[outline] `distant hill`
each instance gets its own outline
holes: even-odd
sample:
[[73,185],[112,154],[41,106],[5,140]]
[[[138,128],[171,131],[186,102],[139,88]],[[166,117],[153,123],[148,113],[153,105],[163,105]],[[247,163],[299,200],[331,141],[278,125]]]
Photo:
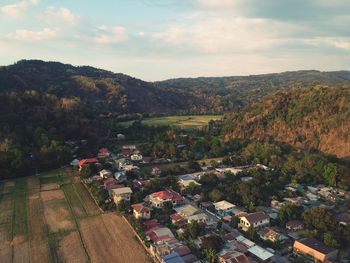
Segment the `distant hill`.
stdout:
[[237,109],[277,91],[283,91],[290,90],[294,88],[311,88],[317,85],[324,85],[337,87],[350,84],[350,71],[345,71],[323,72],[311,70],[299,71],[248,76],[214,77],[186,78],[172,79],[155,83],[164,88],[169,88],[197,96],[201,97],[205,100],[209,96],[213,102],[212,106],[218,111],[229,111],[233,109]]
[[285,142],[300,148],[307,149],[315,149],[345,158],[350,158],[350,86],[339,88],[319,86],[309,89],[295,89],[289,92],[281,92],[270,96],[259,102],[254,103],[239,111],[226,115],[224,123],[225,134],[226,138],[249,138],[263,140]]

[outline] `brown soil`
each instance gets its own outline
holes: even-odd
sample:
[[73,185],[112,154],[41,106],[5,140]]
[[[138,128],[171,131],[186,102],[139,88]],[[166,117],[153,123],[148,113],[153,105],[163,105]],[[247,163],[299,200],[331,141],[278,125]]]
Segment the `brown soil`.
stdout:
[[60,230],[69,230],[74,229],[74,225],[71,219],[71,216],[69,211],[67,207],[62,202],[50,201],[44,203],[44,212],[45,218],[51,232],[57,232]]
[[[28,262],[29,256],[29,242],[23,242],[23,240],[21,240],[21,241],[21,242],[14,245],[13,252],[13,262],[15,263],[19,263],[24,262],[22,263]],[[16,241],[19,242],[20,240],[18,240]],[[19,239],[23,239],[21,238],[20,238]]]
[[44,202],[48,201],[57,200],[61,200],[65,198],[62,190],[54,190],[52,191],[46,191],[40,192],[40,196],[41,198]]
[[77,231],[74,231],[69,234],[63,238],[60,242],[59,246],[59,250],[58,254],[61,262],[67,262],[81,263],[88,262],[88,260],[84,250],[81,244],[81,242]]
[[48,183],[46,184],[42,184],[41,187],[41,191],[45,191],[56,190],[60,188],[59,184],[55,183]]
[[83,236],[84,243],[86,246],[92,262],[105,262],[107,257],[110,261],[123,263],[125,262],[136,263],[149,262],[143,248],[134,238],[129,227],[128,227],[121,217],[119,217],[114,214],[104,214],[104,215],[88,218],[81,221],[81,232]]
[[90,195],[89,193],[82,183],[76,183],[78,184],[74,184],[74,186],[82,201],[83,207],[84,205],[85,210],[88,214],[89,215],[96,215],[101,214],[101,211]]
[[28,177],[27,180],[27,189],[31,192],[36,192],[40,190],[40,181],[38,177],[32,176],[33,177]]
[[29,205],[28,222],[30,234],[30,262],[36,263],[43,262],[49,262],[50,258],[49,252],[48,241],[45,231],[46,225],[44,218],[44,210],[42,202],[40,198],[39,199],[39,194],[33,194],[29,196]]
[[12,208],[12,197],[10,196],[7,196],[3,197],[0,203],[0,224],[10,223],[12,218],[13,213]]

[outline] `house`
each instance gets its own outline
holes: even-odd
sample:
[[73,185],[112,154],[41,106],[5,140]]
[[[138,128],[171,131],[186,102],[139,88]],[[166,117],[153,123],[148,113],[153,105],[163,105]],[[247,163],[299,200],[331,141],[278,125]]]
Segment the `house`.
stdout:
[[161,263],[186,263],[178,253],[174,252],[170,254],[163,257],[162,258]]
[[229,168],[217,168],[215,169],[218,173],[223,174],[228,173],[232,173],[233,175],[237,175],[239,173],[243,171],[243,169],[239,168],[231,167]]
[[224,200],[222,200],[222,201],[214,203],[213,204],[215,208],[215,211],[218,216],[223,217],[230,215],[231,215],[232,212],[235,205]]
[[118,141],[125,140],[126,136],[122,134],[117,134],[117,139]]
[[155,176],[159,176],[161,174],[161,170],[157,167],[152,167],[151,174],[151,175]]
[[104,180],[104,189],[108,191],[109,190],[117,188],[119,188],[122,186],[118,184],[120,183],[119,182],[113,178],[106,178],[108,179]]
[[286,236],[281,233],[281,230],[276,227],[266,227],[259,232],[259,235],[262,240],[274,242],[282,242],[289,238],[286,237]]
[[139,203],[131,206],[133,210],[133,214],[135,218],[140,219],[150,219],[151,217],[151,208],[150,208],[146,205],[143,203]]
[[338,214],[336,217],[336,218],[340,225],[344,225],[345,226],[350,225],[350,212],[345,212]]
[[240,222],[238,226],[243,230],[246,231],[251,227],[252,227],[255,229],[260,229],[264,227],[269,225],[270,221],[270,219],[268,215],[267,215],[263,212],[254,212],[256,213],[251,213],[240,217]]
[[112,173],[108,170],[104,169],[100,171],[99,174],[101,178],[108,178],[111,174]]
[[183,204],[185,199],[178,193],[171,189],[167,189],[167,190],[156,192],[146,197],[146,200],[150,202],[153,207],[157,207],[158,208],[163,207],[164,203],[168,202],[175,206],[182,204]]
[[123,182],[127,180],[127,176],[125,171],[119,171],[114,173],[114,178],[120,182]]
[[274,256],[274,254],[269,251],[268,250],[261,247],[257,245],[254,246],[248,249],[248,253],[255,259],[259,261],[257,262],[272,262],[272,260]]
[[127,187],[120,187],[122,188],[112,189],[108,191],[110,197],[112,197],[115,203],[118,204],[121,200],[130,201],[130,199],[132,192],[131,188]]
[[304,223],[302,221],[298,220],[291,220],[286,223],[286,229],[290,231],[298,231],[303,229],[304,227]]
[[187,217],[187,222],[190,223],[192,221],[196,221],[196,222],[208,225],[210,225],[214,224],[214,221],[209,218],[205,213],[197,213],[199,214],[195,214],[191,216]]
[[186,218],[195,214],[199,212],[198,208],[190,204],[187,204],[182,206],[176,207],[173,209],[179,214]]
[[83,159],[79,161],[79,169],[81,170],[83,166],[84,166],[88,164],[97,164],[99,162],[97,158],[89,158],[87,159]]
[[145,233],[148,239],[155,243],[163,241],[172,240],[176,239],[170,229],[161,225],[158,225],[146,231]]
[[136,145],[123,145],[122,148],[123,149],[136,150]]
[[130,157],[131,160],[135,162],[139,162],[143,160],[143,158],[142,154],[138,153],[133,153]]
[[70,165],[75,167],[78,166],[79,166],[79,160],[77,159],[75,159],[71,161],[70,164]]
[[98,158],[106,158],[110,156],[110,153],[108,149],[106,148],[101,148],[98,153]]
[[251,263],[251,262],[246,255],[240,252],[236,251],[228,251],[222,250],[218,255],[218,262],[221,263]]
[[328,260],[336,259],[337,258],[338,250],[331,247],[329,247],[325,245],[319,241],[313,238],[303,238],[305,239],[298,240],[294,242],[293,248],[294,252],[300,255],[306,256],[309,258],[311,258],[316,261],[317,260],[323,262],[329,262]]

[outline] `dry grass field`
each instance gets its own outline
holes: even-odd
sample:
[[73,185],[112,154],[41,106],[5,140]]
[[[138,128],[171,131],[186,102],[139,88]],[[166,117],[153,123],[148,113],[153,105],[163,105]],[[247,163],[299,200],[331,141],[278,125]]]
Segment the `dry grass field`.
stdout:
[[121,217],[115,213],[103,213],[95,203],[84,186],[71,170],[66,168],[35,176],[0,182],[0,262],[12,263],[29,262],[33,263],[54,262],[72,262],[76,263],[91,262],[151,262],[142,246],[135,237],[132,231]]

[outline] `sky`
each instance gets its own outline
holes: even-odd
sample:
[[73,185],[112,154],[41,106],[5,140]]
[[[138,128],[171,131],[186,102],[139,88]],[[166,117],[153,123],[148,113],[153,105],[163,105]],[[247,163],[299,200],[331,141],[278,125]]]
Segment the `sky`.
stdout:
[[40,59],[50,61],[58,61],[75,65],[89,65],[129,75],[151,81],[180,77],[219,76],[246,75],[308,69],[326,70],[350,70],[350,0],[99,0],[0,0],[0,65],[8,65],[22,59]]

